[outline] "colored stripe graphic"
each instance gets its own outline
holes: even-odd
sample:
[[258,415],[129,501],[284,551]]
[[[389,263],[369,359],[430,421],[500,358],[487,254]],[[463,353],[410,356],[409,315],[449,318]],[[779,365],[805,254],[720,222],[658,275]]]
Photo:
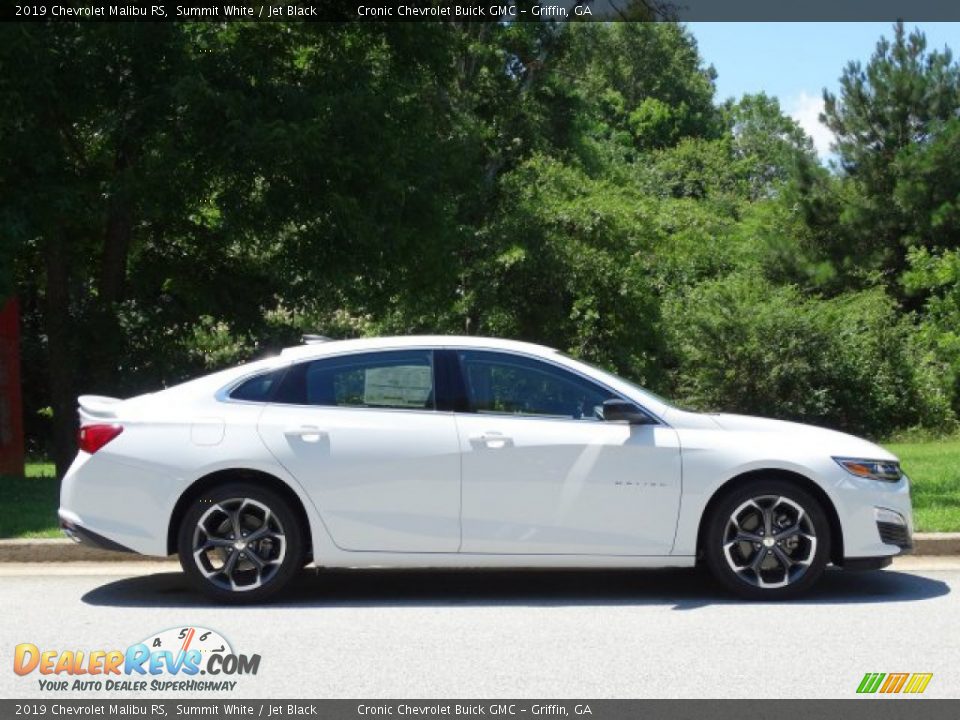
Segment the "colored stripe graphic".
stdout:
[[899,693],[910,675],[910,673],[890,673],[885,681],[879,691],[882,693]]
[[856,691],[860,694],[872,694],[878,691],[882,694],[890,694],[905,693],[916,694],[923,693],[933,677],[933,673],[865,673]]
[[932,678],[933,673],[914,673],[911,678],[904,691],[906,693],[923,693]]
[[859,686],[856,692],[868,694],[876,692],[885,676],[885,673],[866,673]]

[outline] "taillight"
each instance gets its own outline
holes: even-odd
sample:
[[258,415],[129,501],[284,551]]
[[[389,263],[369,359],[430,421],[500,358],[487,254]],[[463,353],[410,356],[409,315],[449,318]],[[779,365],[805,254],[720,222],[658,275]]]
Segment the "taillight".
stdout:
[[119,435],[123,429],[121,425],[115,424],[96,424],[81,427],[78,431],[77,440],[78,447],[82,451],[92,454],[96,452]]

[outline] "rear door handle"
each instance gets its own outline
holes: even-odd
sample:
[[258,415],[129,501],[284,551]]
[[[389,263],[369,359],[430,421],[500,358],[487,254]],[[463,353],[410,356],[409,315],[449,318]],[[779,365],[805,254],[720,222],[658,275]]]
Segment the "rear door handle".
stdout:
[[288,437],[298,438],[304,442],[315,443],[328,436],[328,432],[314,425],[303,425],[287,428],[283,433]]
[[513,439],[498,432],[486,432],[484,433],[470,436],[470,440],[471,444],[480,444],[492,449],[500,449],[506,447],[513,446]]

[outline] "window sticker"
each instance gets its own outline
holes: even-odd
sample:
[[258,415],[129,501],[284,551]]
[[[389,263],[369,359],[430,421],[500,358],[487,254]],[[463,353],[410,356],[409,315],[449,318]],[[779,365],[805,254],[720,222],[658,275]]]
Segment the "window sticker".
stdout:
[[364,404],[380,406],[425,407],[429,398],[432,384],[431,368],[425,364],[415,366],[399,366],[370,368],[365,370]]

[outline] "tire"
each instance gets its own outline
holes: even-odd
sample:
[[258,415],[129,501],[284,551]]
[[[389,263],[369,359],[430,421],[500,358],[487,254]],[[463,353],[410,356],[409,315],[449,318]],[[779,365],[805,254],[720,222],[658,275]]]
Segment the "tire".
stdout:
[[305,532],[298,515],[287,500],[271,490],[246,482],[231,482],[215,487],[191,502],[178,529],[178,552],[181,566],[194,587],[211,598],[228,603],[257,603],[275,596],[286,587],[306,563]]
[[799,486],[788,481],[773,478],[753,480],[738,487],[721,499],[707,519],[703,541],[704,558],[712,574],[724,587],[743,598],[754,600],[781,600],[795,597],[808,591],[821,577],[830,557],[830,526],[824,509],[819,501]]

